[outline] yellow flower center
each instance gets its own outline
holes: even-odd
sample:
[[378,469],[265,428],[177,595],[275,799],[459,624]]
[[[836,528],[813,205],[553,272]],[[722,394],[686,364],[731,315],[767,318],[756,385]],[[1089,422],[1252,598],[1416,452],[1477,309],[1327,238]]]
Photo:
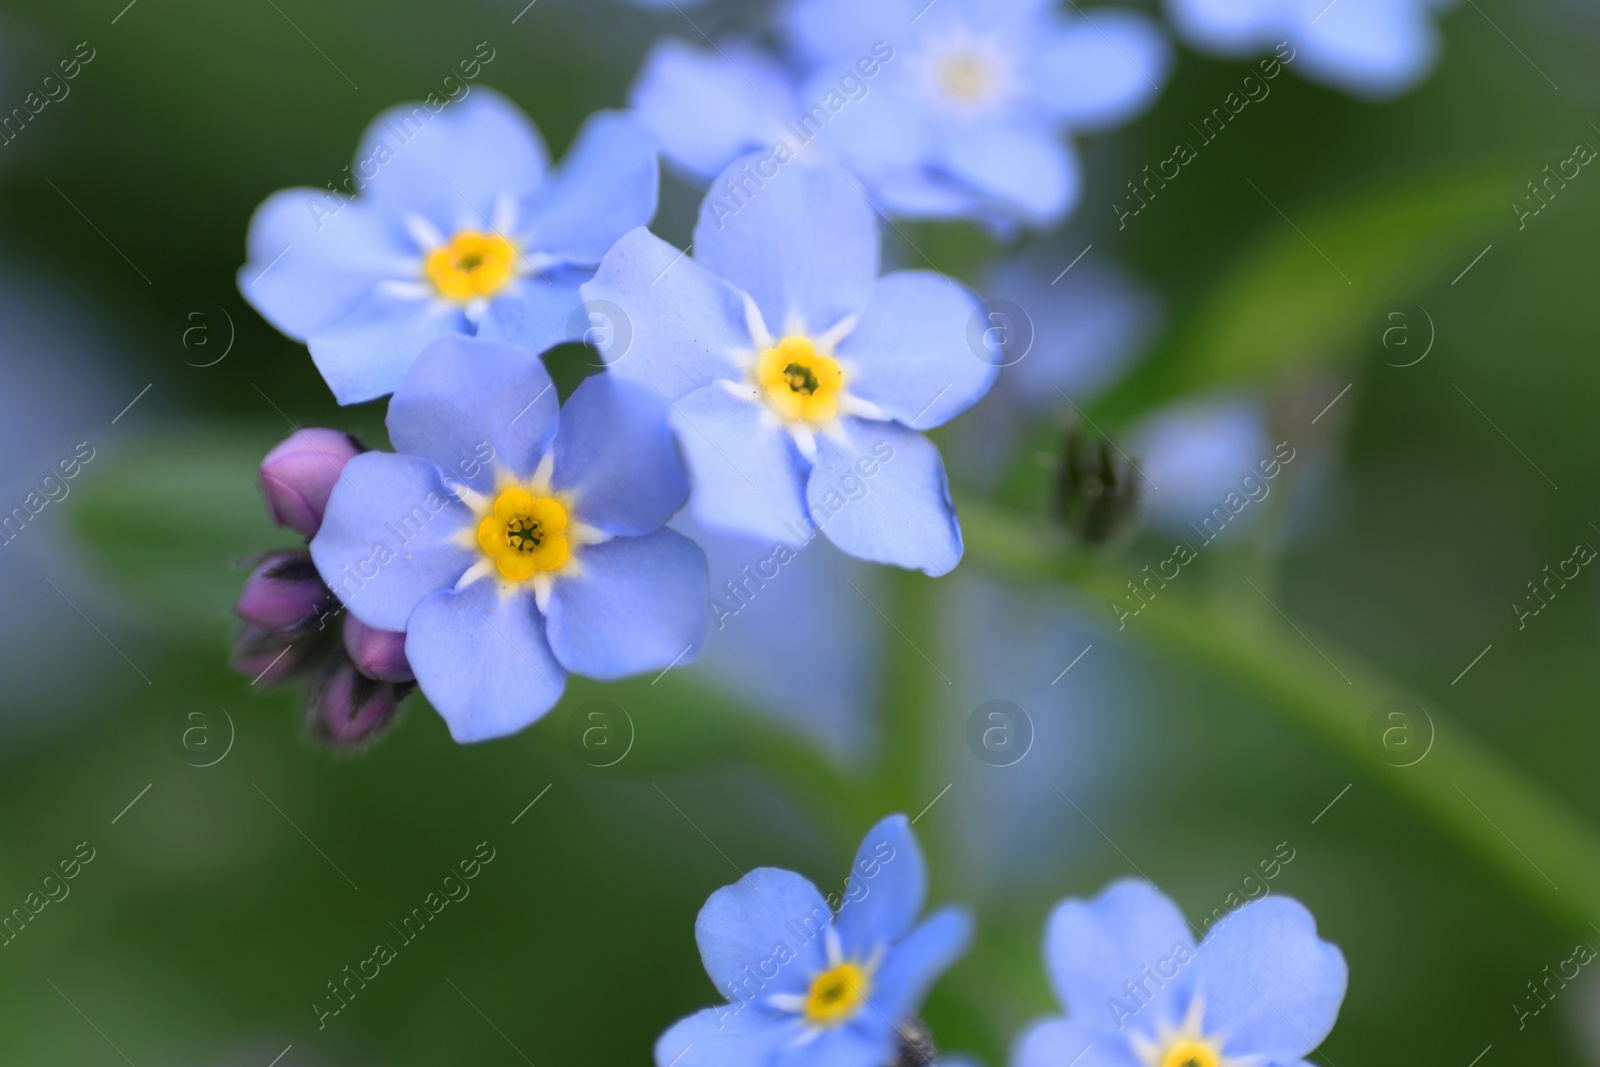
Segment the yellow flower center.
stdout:
[[567,562],[570,552],[567,535],[569,516],[564,506],[552,497],[535,497],[522,487],[512,487],[500,492],[491,511],[481,521],[477,530],[477,541],[481,549],[494,562],[501,577],[515,581],[525,580],[539,572],[556,570]]
[[983,56],[970,51],[957,51],[941,59],[937,66],[937,79],[939,87],[949,99],[962,104],[976,104],[990,97],[998,87],[999,78],[992,62]]
[[867,976],[856,964],[844,963],[816,976],[807,995],[804,1012],[808,1020],[817,1026],[831,1026],[845,1021],[852,1016],[866,999],[870,984]]
[[466,301],[478,297],[490,296],[502,289],[513,277],[517,249],[509,240],[497,234],[486,234],[473,229],[458,231],[448,243],[431,251],[426,258],[425,269],[441,295],[454,300]]
[[1211,1044],[1190,1038],[1180,1038],[1169,1046],[1159,1061],[1160,1067],[1219,1067],[1221,1060],[1218,1050]]
[[844,374],[837,360],[819,352],[811,339],[801,336],[788,336],[760,353],[757,365],[757,379],[770,406],[785,419],[821,423],[833,419],[838,413],[840,395],[844,385]]

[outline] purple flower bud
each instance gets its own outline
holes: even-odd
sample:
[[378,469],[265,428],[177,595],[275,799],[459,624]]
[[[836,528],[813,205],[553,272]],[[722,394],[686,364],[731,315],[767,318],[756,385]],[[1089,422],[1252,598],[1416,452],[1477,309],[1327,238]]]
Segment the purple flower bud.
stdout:
[[246,581],[235,610],[239,617],[256,627],[269,631],[288,631],[316,615],[331,595],[319,577],[307,552],[289,552],[272,555],[262,562]]
[[267,508],[274,522],[309,537],[314,535],[320,526],[329,496],[346,463],[365,449],[353,436],[334,429],[310,428],[299,430],[270,451],[260,465],[260,480]]
[[358,670],[369,678],[393,682],[411,682],[415,678],[405,655],[405,633],[383,630],[368,626],[352,615],[347,615],[344,622],[343,635],[346,651]]
[[341,662],[314,691],[308,709],[308,727],[331,746],[343,748],[359,746],[376,739],[393,723],[402,700],[414,687],[409,684],[374,680],[361,674],[351,662]]
[[256,683],[268,684],[284,680],[303,664],[303,657],[312,647],[309,643],[292,641],[287,635],[266,631],[253,626],[246,628],[236,645],[231,664],[236,672]]

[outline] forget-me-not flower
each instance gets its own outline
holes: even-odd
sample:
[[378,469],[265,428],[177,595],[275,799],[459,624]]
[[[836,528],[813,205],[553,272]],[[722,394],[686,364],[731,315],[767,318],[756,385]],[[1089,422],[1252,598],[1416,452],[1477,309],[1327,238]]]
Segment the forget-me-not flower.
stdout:
[[1068,1017],[1038,1021],[1019,1039],[1012,1058],[1013,1067],[1056,1067],[1076,1060],[1083,1067],[1245,1067],[1249,1065],[1303,1065],[1303,1061],[1331,1032],[1346,992],[1348,969],[1340,949],[1318,937],[1314,918],[1300,903],[1280,896],[1250,902],[1217,923],[1197,948],[1178,906],[1144,881],[1126,880],[1113,884],[1094,900],[1067,899],[1058,905],[1048,922],[1044,952],[1050,982]]
[[1264,0],[1167,0],[1168,14],[1182,36],[1197,48],[1226,57],[1242,57],[1270,49],[1284,41],[1292,47],[1290,65],[1313,79],[1363,97],[1388,98],[1410,89],[1432,69],[1440,46],[1432,15],[1452,5],[1454,0]]
[[1223,504],[1229,494],[1238,492],[1242,478],[1259,475],[1258,464],[1275,458],[1267,411],[1260,399],[1247,394],[1214,394],[1177,402],[1157,410],[1132,429],[1129,446],[1146,492],[1141,496],[1145,517],[1156,525],[1186,530]]
[[972,921],[962,908],[946,907],[918,925],[926,894],[926,872],[919,847],[904,814],[880,821],[864,838],[840,897],[824,897],[812,883],[795,872],[761,867],[710,896],[696,922],[696,937],[706,971],[729,1002],[682,1019],[658,1039],[655,1050],[656,1067],[880,1067],[893,1061],[930,985],[966,950]]
[[275,326],[308,346],[314,361],[341,404],[370,400],[392,392],[427,341],[443,334],[465,334],[516,342],[538,351],[581,336],[588,324],[578,313],[578,288],[618,236],[652,219],[657,204],[658,172],[653,138],[634,117],[606,111],[589,118],[561,167],[549,173],[546,148],[536,128],[513,104],[481,87],[456,103],[403,104],[380,115],[363,135],[354,166],[335,189],[288,188],[266,199],[251,220],[248,263],[239,272],[240,293]]
[[[1133,12],[1104,9],[1068,13],[1050,0],[874,0],[790,0],[781,17],[790,44],[805,66],[799,122],[825,127],[830,148],[864,179],[889,211],[912,216],[980,216],[1040,227],[1054,224],[1077,202],[1081,182],[1078,164],[1064,134],[1117,126],[1145,108],[1158,92],[1171,59],[1166,41],[1152,22]],[[893,53],[859,101],[839,92],[842,77],[859,73],[861,59],[882,58],[885,50]]]
[[861,558],[942,574],[958,563],[963,547],[939,451],[916,430],[939,425],[967,408],[987,391],[996,371],[969,347],[968,332],[978,299],[960,284],[930,271],[901,271],[879,278],[879,236],[872,210],[837,166],[799,166],[765,172],[748,160],[730,167],[724,178],[745,190],[734,209],[709,196],[701,208],[691,258],[640,227],[620,240],[582,291],[588,301],[606,301],[627,316],[629,343],[614,335],[602,349],[613,375],[646,383],[673,403],[674,417],[694,481],[693,514],[706,524],[791,543],[807,543],[819,529],[839,548]]
[[512,734],[542,716],[559,698],[568,672],[606,680],[690,661],[707,625],[705,558],[697,546],[663,525],[683,503],[689,487],[660,398],[646,388],[603,375],[586,380],[559,409],[551,380],[534,351],[502,342],[451,336],[433,341],[416,360],[391,399],[387,423],[397,453],[368,452],[351,459],[335,488],[310,552],[323,578],[357,618],[370,626],[406,632],[405,653],[421,688],[461,743]]

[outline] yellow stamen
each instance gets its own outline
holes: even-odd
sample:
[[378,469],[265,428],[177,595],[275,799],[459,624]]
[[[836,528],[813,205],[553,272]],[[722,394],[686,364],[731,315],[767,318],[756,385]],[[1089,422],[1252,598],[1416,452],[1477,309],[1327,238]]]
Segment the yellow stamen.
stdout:
[[448,243],[429,252],[424,268],[441,295],[454,300],[463,301],[494,295],[512,279],[517,249],[509,240],[497,234],[487,234],[468,229],[457,232]]
[[804,1011],[808,1021],[819,1026],[831,1026],[844,1022],[854,1015],[868,995],[870,980],[860,968],[851,963],[843,963],[817,976],[813,981],[807,997]]
[[556,571],[568,561],[570,554],[568,538],[569,516],[564,506],[555,498],[534,496],[524,488],[513,486],[502,491],[496,499],[490,512],[480,522],[475,534],[479,547],[493,561],[502,577],[514,581],[526,580],[539,572]]
[[999,79],[991,61],[975,53],[962,51],[953,53],[940,60],[937,67],[937,79],[940,89],[952,100],[962,104],[975,104],[987,99],[996,91]]
[[815,343],[807,337],[793,335],[782,338],[775,346],[761,351],[757,362],[756,377],[770,406],[786,420],[826,423],[838,414],[840,396],[844,385],[844,372],[836,359],[817,351]]
[[1160,1067],[1219,1067],[1221,1058],[1217,1049],[1211,1044],[1190,1038],[1180,1038],[1168,1047],[1160,1061]]

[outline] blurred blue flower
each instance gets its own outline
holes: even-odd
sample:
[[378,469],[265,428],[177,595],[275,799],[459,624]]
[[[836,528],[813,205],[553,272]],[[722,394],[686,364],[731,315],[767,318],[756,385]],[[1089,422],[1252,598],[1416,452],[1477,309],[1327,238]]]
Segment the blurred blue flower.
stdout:
[[559,699],[568,671],[606,680],[689,661],[707,626],[705,556],[686,537],[662,527],[687,497],[688,486],[659,397],[636,385],[602,375],[585,381],[558,411],[553,385],[535,352],[505,343],[449,336],[430,343],[408,371],[390,403],[387,424],[398,453],[365,452],[348,462],[310,549],[324,580],[362,623],[406,633],[405,653],[420,685],[460,743],[512,734],[540,717]]
[[1340,949],[1318,937],[1313,916],[1295,900],[1275,896],[1251,902],[1219,921],[1197,948],[1180,909],[1145,881],[1127,880],[1113,884],[1094,900],[1067,899],[1058,905],[1049,921],[1043,950],[1052,987],[1069,1016],[1037,1022],[1018,1039],[1012,1067],[1054,1067],[1073,1062],[1089,1067],[1218,1067],[1224,1064],[1300,1064],[1332,1030],[1346,992],[1348,970]]
[[1313,79],[1363,97],[1379,99],[1397,95],[1415,86],[1433,67],[1440,47],[1432,13],[1451,7],[1455,0],[1276,0],[1167,0],[1168,14],[1182,37],[1198,49],[1226,57],[1246,57],[1288,42],[1290,51],[1277,57]]
[[656,1067],[880,1067],[893,1061],[901,1046],[902,1030],[913,1020],[929,987],[967,948],[972,922],[963,908],[943,908],[918,926],[926,894],[926,873],[920,849],[903,814],[885,819],[865,835],[840,898],[824,898],[813,884],[796,873],[763,867],[711,895],[696,922],[696,936],[706,971],[729,1002],[682,1019],[656,1041]]
[[675,423],[695,482],[691,510],[705,524],[799,546],[821,532],[845,553],[940,575],[958,563],[963,547],[940,454],[917,430],[940,425],[972,405],[991,385],[996,370],[968,347],[967,329],[979,302],[964,286],[933,272],[903,271],[879,278],[879,237],[872,210],[837,166],[801,166],[762,175],[746,159],[726,171],[726,183],[744,191],[725,200],[713,193],[702,205],[691,259],[641,227],[620,240],[582,291],[587,301],[611,304],[627,319],[627,343],[614,334],[600,347],[616,377],[645,382],[673,403]]
[[547,174],[547,150],[532,123],[506,99],[482,88],[455,104],[432,97],[427,104],[403,104],[380,115],[363,135],[354,166],[335,189],[296,188],[276,192],[259,207],[250,225],[247,263],[237,275],[241,294],[278,329],[308,344],[313,359],[341,404],[370,400],[392,392],[423,345],[439,335],[466,334],[516,342],[538,351],[581,336],[588,323],[578,314],[578,288],[618,236],[654,217],[658,180],[654,141],[633,117],[603,112],[589,118],[560,169]]
[[1130,432],[1131,452],[1142,476],[1144,511],[1148,521],[1171,528],[1183,528],[1207,515],[1240,487],[1241,478],[1258,473],[1258,463],[1274,456],[1264,404],[1250,396],[1212,396],[1180,401],[1156,412]]
[[[1048,0],[884,0],[866,5],[856,0],[791,0],[780,16],[792,47],[806,67],[797,124],[825,126],[832,149],[866,180],[874,195],[892,212],[914,216],[976,216],[1040,227],[1058,222],[1077,202],[1081,184],[1078,162],[1062,134],[1117,126],[1142,111],[1156,96],[1170,64],[1169,46],[1154,24],[1137,13],[1107,9],[1067,14]],[[877,62],[876,85],[867,74]]]

